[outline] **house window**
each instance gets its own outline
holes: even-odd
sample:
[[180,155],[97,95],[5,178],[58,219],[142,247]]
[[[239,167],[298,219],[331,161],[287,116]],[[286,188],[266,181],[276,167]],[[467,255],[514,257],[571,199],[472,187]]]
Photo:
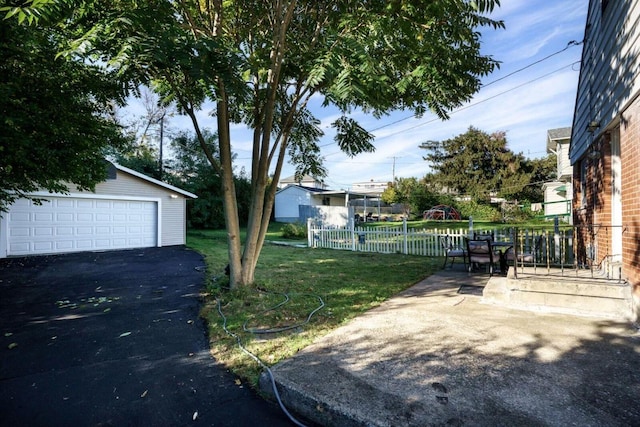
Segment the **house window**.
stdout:
[[581,196],[580,207],[585,208],[587,204],[587,188],[586,184],[587,172],[587,162],[584,158],[580,163],[580,198]]
[[322,201],[322,205],[325,206],[330,206],[330,198],[328,197],[323,197]]

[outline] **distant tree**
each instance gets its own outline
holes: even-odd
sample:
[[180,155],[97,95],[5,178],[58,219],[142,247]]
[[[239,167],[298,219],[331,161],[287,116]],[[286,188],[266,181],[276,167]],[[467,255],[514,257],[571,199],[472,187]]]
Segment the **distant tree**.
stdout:
[[428,176],[428,180],[433,186],[442,188],[446,191],[462,195],[468,195],[479,201],[488,201],[491,193],[495,193],[500,196],[509,197],[519,193],[530,181],[530,176],[522,170],[521,166],[525,160],[522,154],[515,154],[508,149],[505,132],[486,133],[471,126],[467,132],[451,139],[440,142],[432,141],[422,143],[420,147],[429,151],[424,159],[430,162],[434,172]]
[[139,142],[131,141],[127,144],[117,149],[109,148],[107,150],[108,157],[119,164],[144,174],[158,180],[163,180],[158,164],[158,160],[159,156],[156,148],[144,142]]
[[543,158],[527,159],[521,165],[523,173],[529,175],[529,183],[519,192],[513,195],[516,199],[533,203],[544,201],[544,192],[542,188],[543,184],[557,179],[557,156],[554,154],[549,154]]
[[123,166],[133,169],[146,175],[162,181],[167,178],[167,168],[170,167],[165,148],[175,135],[175,130],[170,127],[170,118],[175,114],[175,109],[170,106],[164,106],[157,95],[146,88],[142,88],[137,99],[145,110],[141,115],[121,114],[122,110],[117,110],[115,115],[127,138],[127,143],[119,147],[111,147],[108,151],[108,157]]
[[0,27],[0,213],[16,200],[38,190],[65,193],[69,191],[67,183],[75,184],[80,190],[92,190],[96,184],[105,178],[104,150],[109,146],[119,146],[125,142],[120,128],[110,114],[114,103],[123,103],[125,92],[115,76],[101,67],[73,57],[57,57],[61,41],[56,19],[30,20],[4,19]]
[[402,204],[405,215],[419,215],[425,210],[437,204],[441,196],[435,193],[428,188],[424,181],[413,178],[396,178],[383,193],[381,197],[384,202],[390,204]]
[[[225,227],[223,204],[223,193],[221,177],[217,174],[211,173],[211,167],[200,145],[199,139],[193,134],[186,132],[182,132],[170,142],[174,158],[166,165],[173,172],[165,175],[168,182],[195,194],[199,198],[188,201],[187,210],[187,218],[190,226],[197,228],[208,228],[219,229]],[[243,169],[238,173],[234,173],[234,180],[237,194],[239,221],[244,225],[248,222],[250,194],[250,182]],[[209,150],[216,159],[219,155],[217,143],[218,139],[216,134],[204,129],[203,136]]]

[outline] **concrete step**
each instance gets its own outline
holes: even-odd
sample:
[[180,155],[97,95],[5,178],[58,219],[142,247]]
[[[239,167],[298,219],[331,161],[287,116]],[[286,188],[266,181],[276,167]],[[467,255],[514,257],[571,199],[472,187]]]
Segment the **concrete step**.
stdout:
[[564,277],[560,278],[541,275],[537,277],[515,278],[510,274],[505,277],[492,277],[484,288],[482,300],[484,303],[493,304],[519,309],[543,312],[561,313],[626,321],[635,321],[631,288],[628,283],[602,280],[589,280],[572,277]]

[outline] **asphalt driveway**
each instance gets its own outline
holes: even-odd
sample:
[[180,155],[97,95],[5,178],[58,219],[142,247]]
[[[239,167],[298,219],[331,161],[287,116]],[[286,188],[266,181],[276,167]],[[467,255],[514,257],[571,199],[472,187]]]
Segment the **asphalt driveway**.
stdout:
[[290,425],[289,421],[276,405],[262,399],[214,360],[209,353],[205,326],[199,317],[200,295],[204,281],[203,261],[200,255],[183,247],[166,247],[112,252],[2,259],[0,266],[0,411],[3,425],[55,426],[130,425],[161,426],[200,424],[209,426]]

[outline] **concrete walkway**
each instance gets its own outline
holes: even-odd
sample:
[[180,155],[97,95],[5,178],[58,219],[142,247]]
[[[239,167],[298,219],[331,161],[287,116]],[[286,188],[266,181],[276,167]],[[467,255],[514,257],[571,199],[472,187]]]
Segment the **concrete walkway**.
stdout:
[[[272,369],[283,400],[289,409],[322,425],[333,426],[420,426],[443,425],[454,426],[541,425],[617,426],[640,425],[640,333],[630,324],[609,320],[519,311],[483,304],[480,295],[489,275],[469,275],[461,271],[446,270],[439,272],[338,329]],[[266,393],[270,388],[265,376],[262,382]]]

